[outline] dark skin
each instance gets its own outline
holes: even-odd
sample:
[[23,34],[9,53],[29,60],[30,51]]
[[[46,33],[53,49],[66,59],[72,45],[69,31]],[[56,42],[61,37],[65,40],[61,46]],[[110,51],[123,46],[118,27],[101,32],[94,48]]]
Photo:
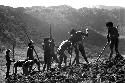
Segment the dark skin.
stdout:
[[6,59],[7,63],[6,64],[7,67],[6,78],[10,77],[9,76],[10,66],[12,61],[10,59],[10,50],[7,50],[6,53]]
[[40,70],[40,64],[38,60],[36,59],[32,60],[29,60],[25,61],[22,67],[23,67],[23,71],[24,75],[26,75],[30,74],[31,70],[32,70],[32,66],[36,63],[38,67],[39,72]]
[[18,60],[20,61],[16,61],[14,64],[14,72],[15,70],[14,75],[18,74],[17,73],[17,69],[18,67],[22,67],[23,65],[26,61],[27,60]]
[[[88,36],[88,33],[84,33],[81,31],[75,31],[77,32],[72,32],[74,33],[70,34],[70,38],[69,39],[73,44],[74,49],[75,47],[75,51],[76,57],[74,61],[76,61],[76,64],[79,64],[79,51],[80,51],[86,62],[89,63],[86,56],[83,44],[82,45],[83,36]],[[74,63],[74,62],[73,61],[73,63]]]
[[66,60],[67,60],[67,56],[65,54],[66,49],[70,55],[71,53],[71,49],[70,51],[71,47],[70,49],[71,45],[71,42],[68,40],[64,40],[59,47],[57,51],[57,53],[61,56],[59,57],[60,61],[59,64],[59,68],[61,68],[62,61],[64,60],[65,66],[67,65]]
[[81,31],[77,31],[71,34],[70,35],[69,41],[73,42],[71,43],[76,43],[80,41],[82,41],[83,37],[84,36],[88,36],[88,34],[84,33]]
[[45,65],[44,63],[43,71],[45,71],[46,66],[47,67],[47,71],[50,69],[51,65],[51,58],[52,58],[51,54],[51,50],[50,45],[49,38],[48,38],[44,39],[43,49],[44,51],[44,61]]
[[27,52],[27,57],[29,60],[33,60],[34,59],[33,52],[34,47],[31,43],[31,46],[29,43],[28,47],[29,45]]
[[116,27],[115,26],[114,28],[112,23],[110,24],[108,24],[106,25],[108,29],[108,32],[107,36],[108,42],[112,42],[110,44],[110,57],[108,58],[111,58],[113,54],[113,49],[115,46],[116,55],[119,55],[118,47],[119,39],[118,40],[119,35],[118,31]]
[[54,51],[55,43],[54,44],[54,39],[52,39],[50,43],[51,51],[50,53],[52,57],[52,60],[56,61],[58,63],[59,62],[56,55]]

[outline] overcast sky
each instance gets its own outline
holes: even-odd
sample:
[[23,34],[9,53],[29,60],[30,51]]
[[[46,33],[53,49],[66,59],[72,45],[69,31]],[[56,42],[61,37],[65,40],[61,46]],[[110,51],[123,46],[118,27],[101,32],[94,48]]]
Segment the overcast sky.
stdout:
[[92,7],[98,5],[113,6],[118,6],[125,7],[125,0],[0,0],[0,5],[2,5],[14,7],[24,7],[39,6],[47,6],[45,7],[51,6],[66,5],[72,6],[74,8],[78,8],[76,9],[83,7]]

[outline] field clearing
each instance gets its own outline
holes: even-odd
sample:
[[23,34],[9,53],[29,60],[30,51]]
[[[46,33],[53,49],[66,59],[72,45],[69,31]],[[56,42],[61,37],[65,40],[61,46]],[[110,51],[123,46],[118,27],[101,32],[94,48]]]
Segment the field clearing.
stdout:
[[[5,80],[4,77],[5,79],[6,67],[5,52],[4,52],[0,54],[0,83],[5,83]],[[16,62],[18,60],[24,60],[26,57],[27,48],[21,49],[17,49],[16,47],[15,52],[15,58]],[[87,51],[86,53],[88,57],[88,54],[90,56],[91,54],[92,56],[93,57],[89,57],[88,59],[90,63],[91,62],[92,65],[93,63],[97,58],[98,57],[94,57],[94,55],[98,55],[97,54],[93,54],[93,56],[92,53],[91,53]],[[38,54],[41,61],[43,61],[43,50],[39,48],[36,49],[38,50],[36,50]],[[84,59],[80,54],[80,63],[84,63],[83,64],[85,63]],[[10,75],[12,75],[13,71],[13,62],[11,65],[10,71]],[[18,73],[20,76],[22,72],[22,68],[18,68]],[[92,83],[92,81],[90,80],[87,81],[87,80],[83,82],[78,82],[81,83]],[[68,60],[67,58],[67,63],[69,63],[70,59],[70,55],[68,54],[67,53]],[[74,52],[71,60],[72,61],[73,61],[75,56]],[[58,66],[55,64],[56,63],[52,64],[52,69],[54,66]],[[40,69],[42,70],[43,66],[42,64]],[[37,66],[35,65],[32,67],[34,68]],[[109,83],[105,81],[106,82],[100,82],[103,83]],[[37,71],[37,67],[35,70]],[[125,55],[124,56],[125,58]],[[11,57],[12,59],[12,56]],[[76,68],[77,70],[77,67]]]

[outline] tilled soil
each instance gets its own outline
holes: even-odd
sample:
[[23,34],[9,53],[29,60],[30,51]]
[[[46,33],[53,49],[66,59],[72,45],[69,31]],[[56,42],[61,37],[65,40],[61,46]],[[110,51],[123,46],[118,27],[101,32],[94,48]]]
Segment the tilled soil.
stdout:
[[75,65],[64,67],[60,69],[56,68],[51,68],[50,71],[46,72],[48,71],[43,72],[41,71],[33,71],[30,75],[26,76],[19,74],[17,76],[15,80],[13,75],[10,75],[10,77],[8,81],[11,83],[125,83],[125,59],[123,58],[117,58],[119,59],[114,59],[110,60],[102,59],[97,62],[93,62],[89,64],[83,64]]

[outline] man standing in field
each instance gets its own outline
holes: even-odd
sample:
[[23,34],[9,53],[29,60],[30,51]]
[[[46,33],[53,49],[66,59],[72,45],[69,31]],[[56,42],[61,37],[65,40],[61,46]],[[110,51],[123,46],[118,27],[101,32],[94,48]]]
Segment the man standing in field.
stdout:
[[44,64],[45,62],[43,69],[44,72],[45,70],[46,66],[47,68],[47,72],[51,67],[51,57],[52,59],[51,53],[50,42],[50,38],[44,38],[43,48],[44,52]]
[[34,48],[33,43],[33,41],[30,41],[30,43],[28,45],[27,55],[27,59],[32,60],[34,59],[33,52]]
[[109,43],[110,41],[110,55],[109,59],[111,59],[113,54],[113,49],[115,46],[116,55],[117,57],[121,57],[121,56],[118,50],[119,39],[119,35],[118,30],[116,27],[114,27],[112,22],[107,22],[106,25],[107,29],[108,27],[108,31],[107,38]]
[[50,53],[52,55],[50,55],[52,59],[52,61],[56,61],[56,63],[60,63],[59,62],[55,53],[55,50],[54,49],[56,45],[55,46],[54,39],[52,38],[48,41],[50,41],[50,50],[51,48]]
[[67,57],[65,53],[66,49],[67,50],[70,55],[72,53],[69,53],[70,52],[70,48],[72,45],[72,43],[68,40],[64,40],[60,45],[57,51],[57,54],[59,54],[59,68],[61,68],[61,65],[64,60],[65,66],[67,66],[67,60],[66,62],[67,58]]
[[[80,51],[86,62],[89,63],[86,56],[83,44],[83,38],[86,36],[88,36],[88,30],[87,32],[88,28],[86,31],[86,33],[84,33],[81,31],[77,31],[74,29],[72,29],[70,33],[70,36],[69,41],[71,41],[73,45],[73,46],[75,49],[76,58],[75,56],[76,65],[77,64],[81,63],[79,61],[79,51]],[[74,62],[73,61],[73,63],[74,63]]]
[[12,60],[11,62],[10,55],[11,50],[9,49],[6,50],[6,56],[5,54],[6,60],[7,64],[6,62],[7,69],[6,76],[6,80],[9,76],[10,67]]

